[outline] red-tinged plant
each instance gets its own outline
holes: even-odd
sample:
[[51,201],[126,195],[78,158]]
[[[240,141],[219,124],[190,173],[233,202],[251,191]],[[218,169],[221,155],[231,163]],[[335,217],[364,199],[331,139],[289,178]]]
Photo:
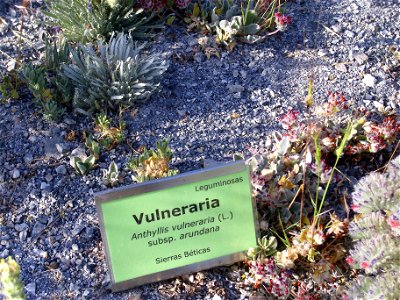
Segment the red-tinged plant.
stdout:
[[[353,108],[352,102],[339,93],[329,93],[327,101],[317,106],[309,107],[306,117],[298,111],[289,111],[279,119],[283,128],[282,134],[275,134],[267,149],[259,152],[253,151],[252,156],[248,161],[252,168],[251,178],[253,186],[253,194],[258,204],[260,214],[266,228],[273,232],[286,247],[275,255],[276,263],[283,269],[305,269],[312,272],[314,280],[321,278],[329,280],[338,262],[343,261],[346,253],[341,240],[347,234],[348,222],[340,219],[335,214],[331,214],[329,219],[322,217],[325,199],[332,198],[331,190],[335,192],[334,197],[342,197],[341,192],[336,189],[336,184],[344,181],[347,176],[338,170],[338,162],[355,156],[357,164],[361,155],[370,155],[376,151],[391,150],[399,137],[399,125],[396,114],[388,117],[362,109]],[[397,219],[393,218],[388,224],[393,228],[400,225]],[[372,263],[365,260],[369,265],[363,264],[368,270]],[[289,231],[289,228],[296,228],[300,231]],[[346,259],[351,262],[353,257]],[[299,205],[299,199],[303,199]]]
[[274,258],[266,258],[258,260],[248,262],[249,271],[246,280],[246,284],[252,284],[255,288],[264,287],[267,292],[275,297],[275,299],[287,299],[290,293],[291,280],[289,274],[284,270],[280,270],[277,266],[275,262]]
[[283,31],[287,29],[288,25],[292,23],[292,17],[290,16],[286,16],[282,14],[279,12],[278,12],[274,14],[276,26],[278,31]]
[[165,9],[175,9],[173,8],[181,9],[186,9],[192,1],[193,0],[139,0],[137,6],[138,4],[138,8],[141,8],[147,11],[158,12],[160,12]]

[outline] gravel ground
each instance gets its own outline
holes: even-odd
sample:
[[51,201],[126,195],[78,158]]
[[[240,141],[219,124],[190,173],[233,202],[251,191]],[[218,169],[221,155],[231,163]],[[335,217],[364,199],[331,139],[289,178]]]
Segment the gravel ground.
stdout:
[[[224,52],[221,59],[206,60],[198,50],[197,35],[173,27],[152,46],[170,61],[170,68],[163,80],[161,91],[138,109],[137,113],[127,112],[127,135],[134,148],[144,145],[152,147],[158,139],[169,137],[175,154],[173,165],[182,172],[199,168],[203,159],[230,160],[233,153],[261,147],[268,134],[279,128],[277,120],[282,113],[299,106],[304,98],[309,76],[315,79],[315,99],[325,100],[327,91],[339,91],[370,109],[381,109],[387,106],[399,110],[400,101],[398,64],[389,51],[390,46],[400,47],[400,2],[396,0],[389,1],[363,0],[356,1],[344,0],[310,0],[289,2],[288,11],[293,15],[294,23],[287,30],[257,45],[240,45],[231,53]],[[72,130],[79,132],[89,129],[87,120],[79,116],[69,115],[58,124],[48,124],[39,117],[29,95],[25,94],[23,99],[0,105],[0,258],[12,255],[21,264],[22,276],[29,299],[168,299],[174,295],[176,299],[247,299],[253,292],[240,281],[242,269],[235,266],[221,268],[145,286],[113,295],[109,289],[109,278],[104,258],[93,197],[93,193],[105,189],[100,180],[101,170],[113,159],[122,167],[130,153],[130,148],[123,144],[100,158],[100,167],[83,177],[75,175],[68,162],[68,155],[81,145],[76,141],[69,142],[64,138]],[[11,57],[16,57],[16,39],[12,31],[19,29],[19,15],[8,4],[14,1],[2,1],[0,5],[0,15],[9,25],[0,25],[0,70],[4,72]],[[43,46],[39,39],[41,28],[37,21],[41,19],[40,2],[33,1],[33,13],[26,24],[26,35],[30,39],[24,42],[23,55],[30,60],[38,59]],[[124,170],[125,184],[131,184],[129,172]]]

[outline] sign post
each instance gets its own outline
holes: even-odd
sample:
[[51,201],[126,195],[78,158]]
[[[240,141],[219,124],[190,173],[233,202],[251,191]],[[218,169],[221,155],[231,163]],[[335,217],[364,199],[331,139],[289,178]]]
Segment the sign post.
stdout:
[[225,165],[142,183],[98,193],[95,196],[96,206],[99,217],[104,249],[111,277],[113,291],[120,291],[147,283],[154,282],[214,267],[233,263],[244,259],[244,254],[248,248],[256,246],[256,231],[255,206],[252,200],[248,169],[243,162],[234,162]]

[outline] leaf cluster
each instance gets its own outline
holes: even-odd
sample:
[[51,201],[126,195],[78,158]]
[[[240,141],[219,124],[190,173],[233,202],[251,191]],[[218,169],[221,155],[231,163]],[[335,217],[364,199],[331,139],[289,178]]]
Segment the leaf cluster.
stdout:
[[116,1],[96,0],[89,1],[85,0],[54,0],[49,3],[49,9],[45,14],[51,18],[49,25],[61,28],[63,34],[69,41],[85,43],[97,41],[99,38],[108,40],[111,36],[113,32],[120,32],[129,33],[131,37],[138,39],[147,39],[155,36],[155,31],[162,28],[161,24],[157,23],[154,18],[154,15],[141,9],[136,9],[138,1],[132,0],[120,0]]
[[127,168],[132,170],[137,174],[132,176],[132,179],[137,182],[142,182],[155,179],[171,176],[178,174],[178,170],[170,170],[169,164],[173,156],[173,153],[169,145],[169,141],[165,140],[156,142],[156,150],[151,149],[149,150],[145,148],[142,154],[137,157],[131,157],[127,164]]
[[30,63],[24,65],[22,72],[25,81],[30,91],[34,97],[35,102],[42,107],[44,117],[48,120],[58,120],[65,112],[67,107],[71,106],[73,95],[73,88],[69,79],[62,74],[61,70],[63,64],[70,62],[70,47],[64,39],[50,41],[47,37],[45,40],[45,60],[44,64],[37,66]]

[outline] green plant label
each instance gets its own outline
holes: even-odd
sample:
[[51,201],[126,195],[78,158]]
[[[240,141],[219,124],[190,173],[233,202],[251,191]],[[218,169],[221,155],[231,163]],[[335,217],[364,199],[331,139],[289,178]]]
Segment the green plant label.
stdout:
[[117,291],[140,285],[242,260],[248,248],[256,246],[256,238],[254,206],[251,196],[248,168],[241,161],[229,164],[152,181],[100,193],[95,195],[104,247],[113,284],[113,290]]

